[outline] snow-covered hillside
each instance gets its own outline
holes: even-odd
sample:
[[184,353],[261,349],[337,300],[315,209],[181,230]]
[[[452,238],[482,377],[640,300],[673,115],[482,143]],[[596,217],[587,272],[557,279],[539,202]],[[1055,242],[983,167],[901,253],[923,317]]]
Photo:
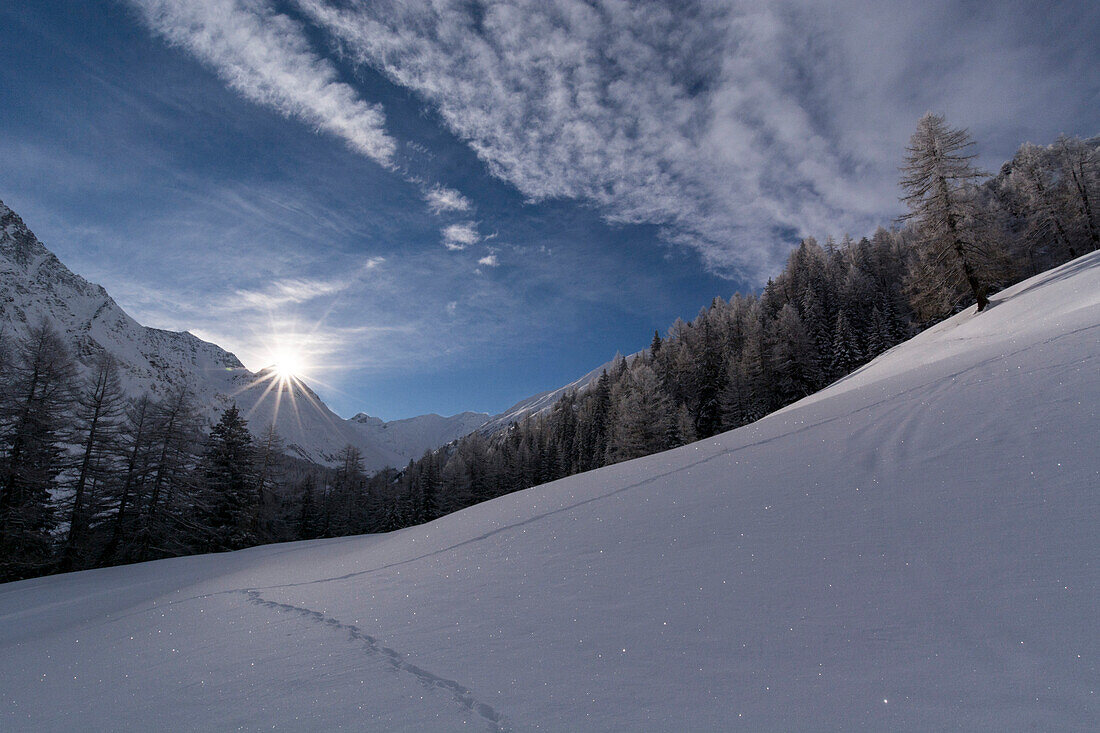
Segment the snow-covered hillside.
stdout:
[[425,525],[390,534],[266,547],[0,585],[0,728],[47,730],[97,729],[642,730],[987,730],[1095,731],[1100,728],[1100,540],[1100,252],[1000,293],[982,315],[969,310],[885,354],[835,386],[747,427],[678,449],[512,494]]
[[[559,388],[542,392],[517,402],[503,412],[488,418],[478,429],[482,434],[489,435],[504,429],[513,423],[521,422],[525,417],[537,415],[552,408],[563,396],[572,391],[582,393],[595,384],[603,372],[612,370],[618,357],[609,361],[570,383]],[[636,357],[645,352],[638,352],[627,357],[627,362],[631,363]]]
[[122,310],[101,286],[92,284],[70,271],[34,235],[11,209],[0,202],[0,329],[19,338],[30,326],[45,320],[62,333],[78,359],[87,365],[98,351],[107,350],[118,359],[125,387],[132,396],[146,391],[159,398],[177,385],[188,385],[211,420],[235,401],[257,434],[273,422],[293,453],[318,462],[330,462],[345,445],[354,444],[363,453],[365,469],[374,470],[387,466],[402,466],[425,451],[467,434],[489,417],[466,412],[449,418],[427,415],[375,426],[344,420],[335,414],[302,382],[274,385],[270,374],[249,372],[234,355],[187,332],[173,332],[144,327]]
[[357,429],[369,437],[372,444],[384,447],[397,454],[407,456],[406,460],[419,457],[426,451],[437,448],[476,430],[485,423],[490,416],[486,413],[466,411],[447,418],[433,413],[403,420],[386,421],[361,413],[350,419]]

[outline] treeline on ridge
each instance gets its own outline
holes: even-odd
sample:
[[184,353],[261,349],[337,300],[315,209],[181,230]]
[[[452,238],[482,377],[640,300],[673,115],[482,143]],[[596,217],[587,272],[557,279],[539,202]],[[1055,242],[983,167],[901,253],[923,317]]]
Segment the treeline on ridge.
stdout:
[[[902,182],[910,212],[902,229],[879,229],[870,238],[800,242],[781,273],[767,283],[760,294],[716,298],[689,323],[678,320],[663,338],[657,332],[648,350],[630,359],[622,357],[589,388],[563,396],[552,408],[493,435],[472,434],[410,463],[402,472],[388,471],[338,489],[356,495],[340,502],[340,523],[364,532],[387,531],[416,524],[513,491],[678,446],[744,425],[822,388],[924,328],[978,301],[984,307],[988,294],[1100,247],[1095,201],[1100,192],[1100,141],[1063,137],[1047,148],[1025,143],[996,176],[989,178],[973,166],[967,131],[949,128],[942,117],[930,114],[922,118],[908,148]],[[305,537],[324,536],[329,517],[321,514],[322,503],[312,498],[302,526]],[[354,452],[345,452],[345,467],[355,464]]]

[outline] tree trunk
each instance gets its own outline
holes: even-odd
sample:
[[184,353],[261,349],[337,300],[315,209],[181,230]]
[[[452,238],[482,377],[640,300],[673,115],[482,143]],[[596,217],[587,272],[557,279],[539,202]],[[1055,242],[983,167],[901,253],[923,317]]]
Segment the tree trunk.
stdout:
[[980,312],[988,306],[989,302],[986,292],[986,288],[979,281],[970,263],[965,256],[965,253],[962,241],[956,237],[954,247],[957,254],[962,264],[967,281],[977,302],[977,311]]
[[1100,249],[1100,233],[1092,209],[1088,193],[1087,179],[1083,161],[1079,159],[1080,167],[1080,174],[1077,166],[1069,158],[1070,152],[1064,138],[1060,138],[1063,160],[1068,163],[1070,175],[1080,198],[1085,215],[1085,219],[1091,240],[1093,250]]
[[84,498],[88,475],[90,470],[91,459],[95,444],[101,406],[97,404],[89,429],[88,437],[85,443],[79,474],[75,488],[69,530],[59,567],[62,572],[67,572],[73,568],[75,561],[77,539],[83,530],[84,520]]
[[962,266],[968,284],[977,303],[977,311],[980,312],[988,306],[989,302],[985,287],[979,280],[970,261],[966,255],[965,244],[958,232],[955,212],[951,208],[951,200],[946,179],[940,177],[939,183],[946,207],[946,217],[948,229],[953,248]]

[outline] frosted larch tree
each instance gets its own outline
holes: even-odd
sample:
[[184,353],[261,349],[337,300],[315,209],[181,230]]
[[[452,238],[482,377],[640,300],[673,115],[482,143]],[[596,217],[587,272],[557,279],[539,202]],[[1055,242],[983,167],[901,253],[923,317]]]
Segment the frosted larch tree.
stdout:
[[972,165],[975,155],[965,152],[973,143],[965,129],[950,129],[943,116],[928,113],[922,117],[910,141],[902,172],[901,186],[907,193],[900,199],[909,206],[910,212],[901,218],[913,220],[920,229],[922,245],[932,262],[940,268],[952,261],[960,270],[981,312],[988,304],[987,286],[979,276],[979,263],[985,252],[974,231],[975,205],[967,189],[973,182],[987,175]]

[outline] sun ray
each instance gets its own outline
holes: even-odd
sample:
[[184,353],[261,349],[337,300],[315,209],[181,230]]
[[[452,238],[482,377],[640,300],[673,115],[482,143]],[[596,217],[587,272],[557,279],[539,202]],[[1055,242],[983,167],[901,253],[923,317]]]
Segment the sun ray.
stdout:
[[266,388],[246,415],[246,417],[251,417],[251,415],[265,399],[272,390],[277,387],[277,380],[269,376],[264,376],[250,383],[234,394],[234,396],[254,387],[267,383]]
[[261,373],[254,375],[254,379],[248,382],[231,393],[230,396],[234,397],[247,391],[258,385],[273,381],[275,377],[271,374],[262,372]]
[[268,336],[262,339],[265,353],[264,360],[265,366],[233,394],[262,389],[261,393],[249,411],[249,416],[258,411],[261,404],[266,404],[273,411],[271,423],[275,424],[288,409],[293,416],[293,422],[300,432],[308,421],[303,421],[306,411],[320,418],[330,427],[339,430],[341,422],[314,393],[310,385],[317,385],[329,389],[336,389],[317,376],[317,372],[326,368],[318,359],[319,353],[314,344],[315,332],[321,327],[322,320],[311,326],[272,320]]
[[[296,398],[296,394],[297,390],[293,390],[289,393],[291,405],[294,415],[296,424],[300,432],[302,429],[301,413]],[[301,383],[297,378],[293,378],[293,385],[302,384],[303,388],[305,383]]]
[[277,422],[282,400],[282,396],[285,390],[285,381],[281,376],[273,382],[278,385],[275,394],[275,401],[273,415],[273,422]]

